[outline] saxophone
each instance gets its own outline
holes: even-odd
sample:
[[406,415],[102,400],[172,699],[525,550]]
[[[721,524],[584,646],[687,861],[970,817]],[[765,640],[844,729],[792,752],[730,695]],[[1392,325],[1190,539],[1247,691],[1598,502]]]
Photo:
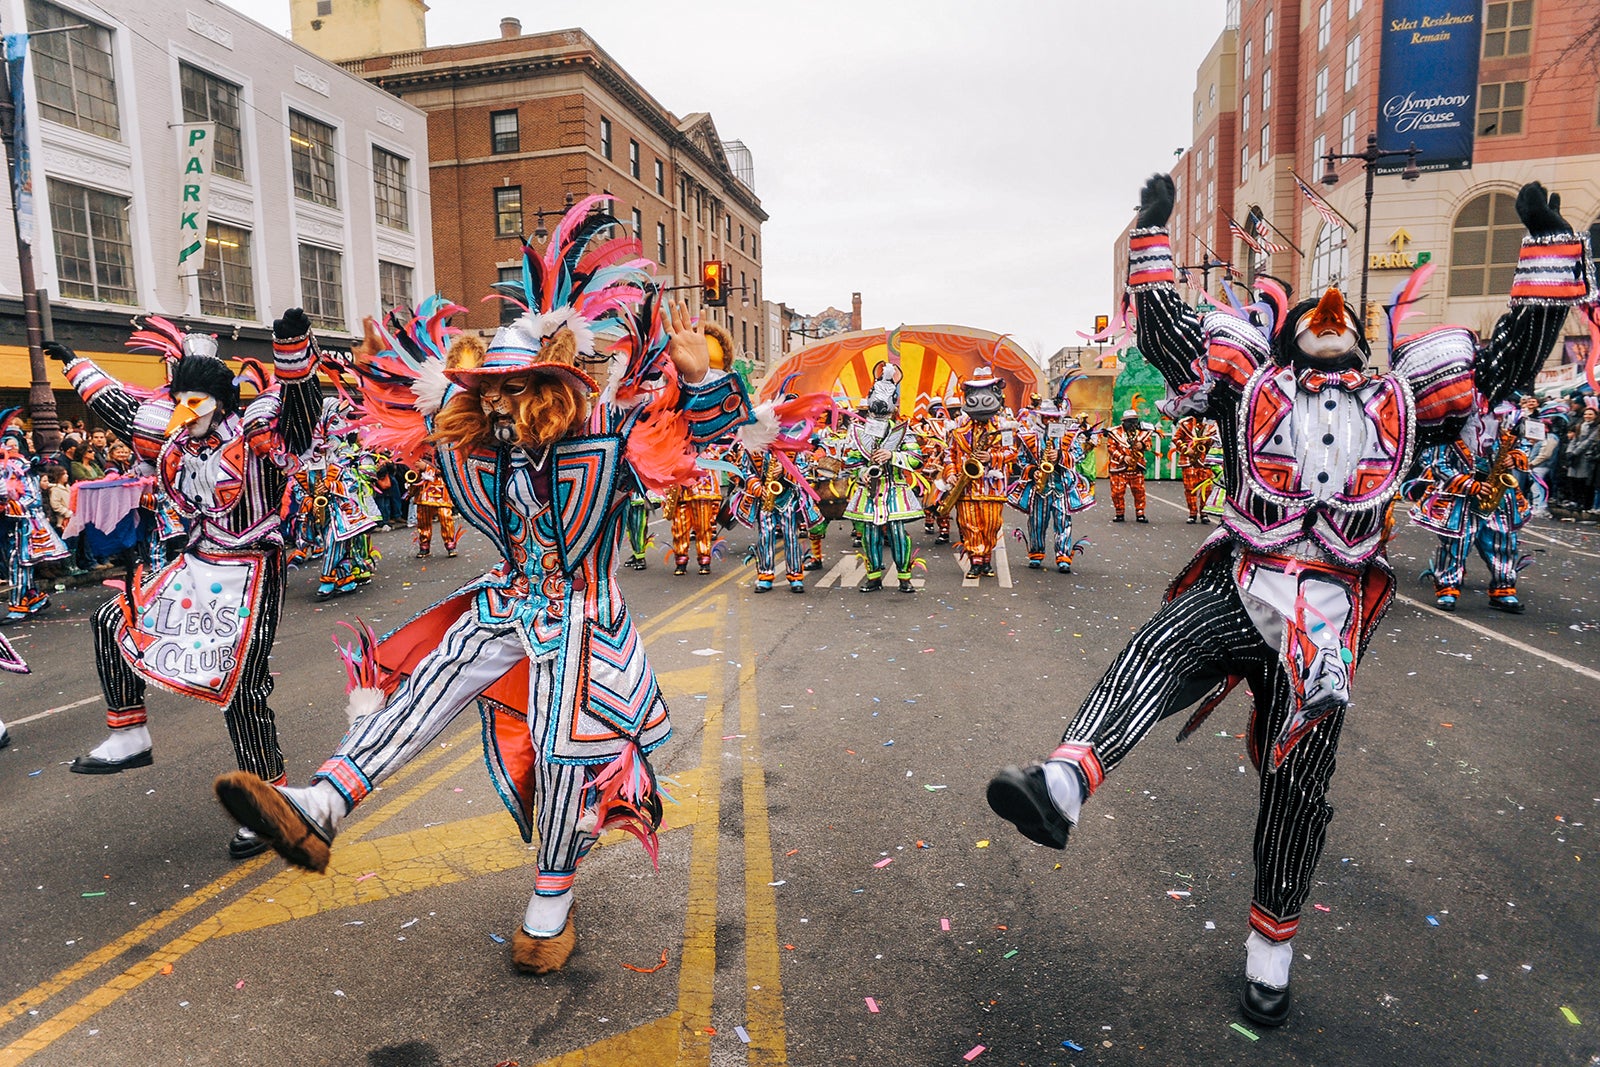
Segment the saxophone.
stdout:
[[[968,491],[973,482],[983,477],[985,473],[985,466],[970,454],[962,462],[961,469],[955,482],[937,506],[936,513],[939,518],[948,518]],[[974,438],[973,451],[988,451],[991,445],[991,431],[985,423]]]
[[1474,493],[1479,509],[1486,514],[1494,511],[1499,505],[1507,492],[1516,489],[1518,482],[1512,471],[1514,450],[1511,446],[1514,439],[1502,434],[1498,442],[1498,450],[1485,479],[1478,483]]
[[773,475],[771,458],[770,454],[764,458],[761,491],[762,510],[768,513],[774,512],[777,505],[777,500],[784,488],[784,483]]
[[1056,464],[1051,457],[1054,455],[1059,458],[1060,454],[1060,445],[1046,450],[1041,461],[1036,467],[1034,475],[1034,486],[1036,492],[1042,494],[1048,491],[1048,485],[1056,470]]

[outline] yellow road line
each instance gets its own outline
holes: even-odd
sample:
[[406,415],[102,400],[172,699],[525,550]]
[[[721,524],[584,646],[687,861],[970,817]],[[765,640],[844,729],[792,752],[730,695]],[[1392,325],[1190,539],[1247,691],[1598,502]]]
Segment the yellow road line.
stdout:
[[759,736],[760,715],[755,683],[755,650],[750,630],[741,626],[739,683],[740,729],[745,735],[742,745],[743,823],[745,882],[745,952],[748,1048],[747,1063],[753,1067],[780,1067],[786,1063],[786,1040],[779,954],[770,829],[765,780]]
[[[265,855],[252,859],[111,942],[0,1008],[0,1027],[110,963],[124,953],[262,869],[273,857]],[[160,966],[179,958],[223,930],[217,915],[213,916],[171,942],[0,1051],[0,1067],[21,1061],[160,971]],[[362,819],[340,836],[346,843],[368,835],[479,757],[475,748]],[[749,568],[739,567],[685,595],[639,629],[642,636],[664,629],[673,618],[705,598],[708,593],[743,574]],[[450,750],[440,747],[418,757],[384,783],[389,788],[419,773]],[[148,964],[159,956],[162,961],[151,970]],[[721,696],[716,694],[719,722]]]

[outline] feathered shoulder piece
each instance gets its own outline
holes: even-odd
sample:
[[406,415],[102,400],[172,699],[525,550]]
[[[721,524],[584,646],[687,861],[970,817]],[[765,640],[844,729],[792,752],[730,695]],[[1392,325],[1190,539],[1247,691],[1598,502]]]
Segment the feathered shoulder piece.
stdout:
[[352,351],[350,369],[362,383],[361,421],[367,430],[365,442],[370,449],[388,449],[413,465],[426,450],[427,428],[425,420],[441,408],[449,384],[443,373],[454,343],[468,340],[447,323],[450,316],[466,310],[435,293],[413,310],[395,309],[382,324],[370,317],[364,320],[365,337]]

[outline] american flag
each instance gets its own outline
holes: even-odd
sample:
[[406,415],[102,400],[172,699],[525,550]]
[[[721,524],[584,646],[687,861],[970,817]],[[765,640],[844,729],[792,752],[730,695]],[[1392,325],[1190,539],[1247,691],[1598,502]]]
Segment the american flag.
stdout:
[[1300,191],[1327,224],[1349,230],[1355,229],[1347,220],[1297,174],[1291,171],[1291,175]]
[[1256,248],[1267,254],[1286,252],[1287,246],[1272,241],[1270,237],[1270,227],[1263,215],[1255,215],[1251,221],[1256,239]]
[[1259,254],[1266,255],[1266,251],[1254,236],[1249,233],[1235,220],[1231,216],[1227,216],[1230,233],[1236,238],[1240,240],[1248,247]]

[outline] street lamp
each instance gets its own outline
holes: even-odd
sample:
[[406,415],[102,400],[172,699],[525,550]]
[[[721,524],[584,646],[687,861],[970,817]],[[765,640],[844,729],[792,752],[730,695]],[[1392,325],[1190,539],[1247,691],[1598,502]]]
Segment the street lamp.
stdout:
[[1340,179],[1333,166],[1336,160],[1362,160],[1365,172],[1365,180],[1362,263],[1360,297],[1361,319],[1364,331],[1367,314],[1368,273],[1370,262],[1371,209],[1377,165],[1384,159],[1406,157],[1406,164],[1400,175],[1403,181],[1412,182],[1422,175],[1415,161],[1420,152],[1413,142],[1404,150],[1380,150],[1377,146],[1377,133],[1367,134],[1366,147],[1362,152],[1349,154],[1329,152],[1323,156],[1324,170],[1319,180],[1322,185],[1333,187]]
[[536,217],[536,225],[531,237],[542,244],[549,238],[549,232],[543,223],[546,217],[559,217],[564,215],[571,207],[573,203],[573,196],[570,192],[565,195],[564,207],[560,209],[550,209],[536,208],[533,213]]
[[1202,289],[1208,300],[1210,296],[1209,287],[1209,273],[1215,269],[1220,269],[1225,272],[1233,270],[1233,265],[1224,261],[1212,254],[1208,256],[1205,261],[1200,264],[1178,265],[1175,269],[1182,272],[1199,269],[1202,273]]

